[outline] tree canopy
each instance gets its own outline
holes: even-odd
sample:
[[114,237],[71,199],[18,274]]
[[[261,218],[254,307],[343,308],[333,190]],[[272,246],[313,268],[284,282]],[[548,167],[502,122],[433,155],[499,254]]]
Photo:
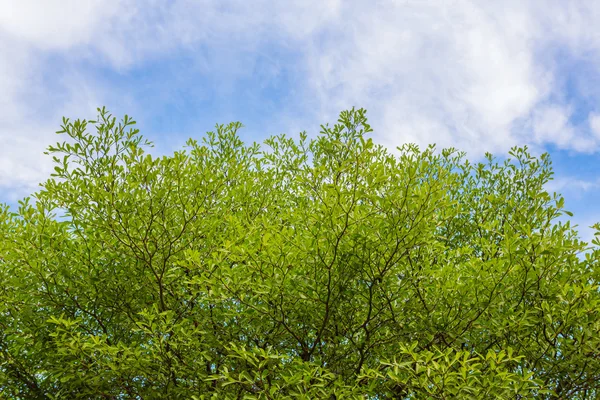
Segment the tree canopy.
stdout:
[[343,111],[336,126],[324,125],[317,138],[275,136],[260,144],[245,145],[238,134],[241,124],[218,125],[200,141],[190,139],[184,149],[160,158],[144,152],[148,145],[127,115],[120,122],[103,108],[95,121],[63,119],[61,132],[66,141],[47,148],[56,165],[53,176],[15,210],[0,205],[0,395],[16,399],[102,398],[109,399],[436,399],[489,398],[590,399],[600,397],[600,242],[583,243],[565,216],[564,199],[543,189],[552,176],[550,156],[532,157],[526,148],[512,148],[509,159],[500,163],[488,153],[485,162],[472,164],[458,150],[404,145],[393,152],[367,138],[370,129],[363,109]]

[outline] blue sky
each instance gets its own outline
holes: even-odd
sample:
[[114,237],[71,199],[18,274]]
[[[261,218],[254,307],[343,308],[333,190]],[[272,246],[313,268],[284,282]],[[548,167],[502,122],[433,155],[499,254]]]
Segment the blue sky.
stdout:
[[558,1],[364,0],[208,1],[66,0],[0,0],[0,202],[12,203],[31,192],[50,174],[51,162],[42,152],[55,141],[62,117],[94,119],[96,107],[105,106],[116,116],[132,115],[145,136],[156,143],[156,153],[166,153],[181,147],[188,137],[200,137],[217,123],[240,121],[246,126],[241,133],[248,142],[261,141],[272,134],[306,132],[317,135],[320,123],[335,122],[340,111],[354,106],[367,108],[374,139],[392,148],[406,142],[456,147],[467,152],[473,162],[481,159],[486,150],[502,158],[513,145],[529,145],[535,154],[550,152],[556,174],[548,189],[562,192],[584,239],[591,240],[594,231],[586,227],[600,221],[600,33],[600,1]]

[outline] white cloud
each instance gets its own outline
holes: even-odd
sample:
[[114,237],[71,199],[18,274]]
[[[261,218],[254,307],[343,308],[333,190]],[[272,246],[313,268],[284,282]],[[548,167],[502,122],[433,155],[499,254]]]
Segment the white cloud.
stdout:
[[567,107],[556,105],[538,107],[533,113],[532,124],[533,138],[536,143],[554,143],[563,148],[572,146],[572,140],[575,133],[573,128],[569,123],[569,118],[573,112]]
[[41,3],[35,0],[22,0],[18,1],[4,0],[0,4],[0,25],[4,31],[13,36],[18,40],[23,40],[39,48],[66,50],[76,45],[89,43],[103,24],[110,20],[118,13],[122,6],[121,2],[117,1],[106,2],[99,0],[80,1],[76,0],[51,0]]
[[588,119],[591,130],[594,136],[599,140],[600,140],[600,114],[594,113],[590,113]]
[[515,120],[526,116],[546,90],[547,78],[537,70],[532,58],[530,41],[522,38],[525,22],[519,23],[512,29],[502,23],[501,15],[520,21],[527,17],[524,12],[517,10],[511,13],[502,10],[492,13],[467,2],[400,2],[380,2],[378,8],[366,3],[359,9],[347,7],[336,30],[346,32],[342,37],[332,36],[322,43],[314,44],[311,49],[311,74],[309,79],[330,113],[352,105],[364,105],[375,113],[378,131],[391,142],[401,143],[407,140],[415,140],[421,144],[436,142],[473,150],[496,149],[505,142],[513,144],[510,127]]
[[581,194],[583,192],[587,192],[593,190],[600,189],[600,178],[595,180],[586,180],[578,179],[574,177],[560,177],[552,180],[548,182],[545,186],[545,190],[551,193],[555,192],[563,194],[568,193],[571,195]]
[[[554,32],[549,23],[561,15],[562,10],[556,7],[546,10],[537,5],[529,7],[522,2],[474,2],[457,0],[450,2],[379,2],[380,8],[366,3],[359,9],[348,7],[339,19],[335,32],[346,32],[340,37],[334,35],[311,46],[310,81],[330,119],[339,109],[354,105],[366,106],[375,118],[374,128],[390,145],[412,140],[424,145],[435,141],[443,146],[452,145],[480,156],[484,151],[503,152],[515,144],[555,144],[562,148],[586,152],[597,151],[600,141],[569,121],[571,103],[556,94],[562,90],[562,80],[552,59],[544,59],[546,48],[558,38],[565,52],[579,53],[583,42],[574,40],[588,33]],[[574,14],[588,12],[575,9]]]

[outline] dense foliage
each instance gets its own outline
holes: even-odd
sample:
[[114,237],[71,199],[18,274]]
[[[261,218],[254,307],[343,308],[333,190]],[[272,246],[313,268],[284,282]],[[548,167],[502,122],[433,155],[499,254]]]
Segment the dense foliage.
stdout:
[[365,137],[370,130],[363,109],[343,112],[334,128],[323,126],[318,138],[275,136],[261,145],[244,145],[237,134],[240,124],[220,125],[200,143],[191,139],[184,150],[158,158],[143,152],[147,145],[126,115],[120,123],[102,108],[96,121],[64,120],[61,133],[68,140],[48,149],[56,164],[54,176],[16,211],[0,206],[0,394],[6,398],[37,399],[73,398],[140,399],[214,398],[219,399],[324,399],[597,398],[600,394],[600,242],[582,243],[568,222],[562,224],[563,198],[543,190],[552,174],[548,155],[532,158],[524,147],[511,150],[511,160],[499,164],[488,154],[486,163],[470,164],[460,152],[405,145],[393,154]]

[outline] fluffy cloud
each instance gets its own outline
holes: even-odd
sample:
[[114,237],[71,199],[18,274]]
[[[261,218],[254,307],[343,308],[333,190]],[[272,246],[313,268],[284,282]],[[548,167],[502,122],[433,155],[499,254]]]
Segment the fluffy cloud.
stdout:
[[365,104],[368,109],[375,110],[379,130],[391,143],[409,140],[425,144],[436,142],[476,151],[497,149],[504,142],[514,144],[515,138],[511,136],[510,127],[515,120],[526,117],[546,90],[547,80],[537,70],[533,61],[530,41],[525,38],[524,22],[508,26],[502,23],[502,19],[524,20],[527,16],[522,12],[491,12],[467,2],[381,2],[379,7],[372,7],[366,4],[360,10],[346,9],[347,15],[342,16],[339,30],[347,32],[342,41],[332,35],[323,44],[315,46],[308,59],[312,60],[311,79],[321,96],[323,104],[330,104],[331,112],[352,104]]
[[97,32],[102,29],[102,25],[107,21],[111,21],[118,14],[122,4],[118,1],[105,2],[96,0],[82,2],[75,0],[50,0],[43,3],[33,0],[22,0],[18,2],[6,0],[1,3],[2,11],[0,15],[0,25],[2,29],[17,40],[21,40],[41,49],[48,49],[67,50],[76,45],[88,43],[95,38]]
[[[410,140],[423,145],[436,141],[441,146],[454,146],[480,155],[485,151],[504,152],[515,144],[545,145],[554,144],[563,149],[588,152],[597,150],[600,140],[581,127],[573,126],[570,120],[571,100],[560,96],[564,83],[556,59],[559,55],[577,57],[585,50],[590,54],[597,50],[600,39],[589,37],[592,29],[568,30],[567,25],[579,22],[578,26],[596,26],[589,19],[589,9],[557,6],[554,2],[547,10],[537,3],[509,2],[474,2],[457,0],[452,2],[380,1],[377,6],[365,3],[360,7],[348,7],[338,20],[335,32],[345,32],[342,39],[335,35],[326,36],[324,41],[313,45],[308,59],[311,65],[310,82],[330,115],[350,105],[364,105],[375,114],[375,129],[392,145]],[[566,29],[556,28],[555,22]]]
[[585,180],[579,179],[572,177],[560,177],[552,180],[545,185],[545,189],[550,193],[556,192],[561,193],[568,192],[570,196],[578,193],[587,192],[593,190],[600,189],[600,178],[595,180]]
[[600,114],[594,113],[590,113],[589,118],[589,124],[592,132],[599,141],[600,139]]

